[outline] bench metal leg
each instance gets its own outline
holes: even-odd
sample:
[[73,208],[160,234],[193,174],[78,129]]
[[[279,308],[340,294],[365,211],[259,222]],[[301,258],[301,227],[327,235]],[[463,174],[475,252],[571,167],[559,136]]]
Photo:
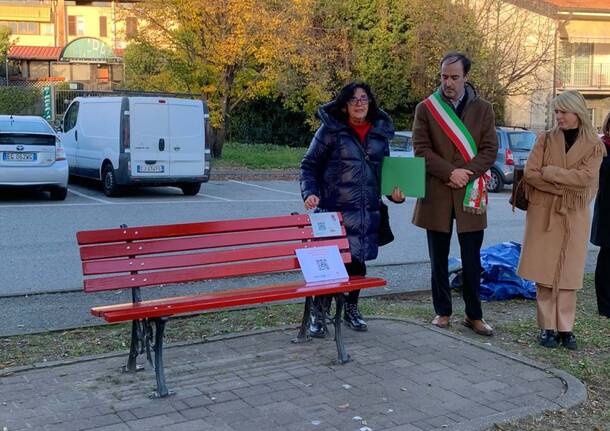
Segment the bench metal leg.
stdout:
[[173,392],[169,391],[166,385],[163,361],[163,339],[165,327],[168,317],[157,318],[151,319],[155,326],[155,342],[153,347],[154,355],[155,355],[154,362],[155,372],[157,384],[157,391],[150,395],[155,398],[167,397],[165,396],[173,395]]
[[301,325],[298,334],[296,338],[291,341],[294,343],[299,343],[304,342],[311,341],[311,338],[309,334],[309,323],[312,304],[312,297],[306,297],[303,316]]
[[345,348],[343,341],[341,329],[342,322],[341,321],[341,315],[343,310],[344,302],[345,298],[343,293],[339,293],[334,295],[336,303],[336,312],[333,320],[335,331],[335,340],[337,348],[338,354],[338,360],[337,360],[339,364],[344,364],[350,361],[350,358]]
[[143,352],[144,338],[142,323],[138,320],[132,320],[131,340],[130,349],[127,365],[122,367],[122,372],[127,372],[134,373],[142,370],[145,368],[141,365],[137,365],[137,356]]

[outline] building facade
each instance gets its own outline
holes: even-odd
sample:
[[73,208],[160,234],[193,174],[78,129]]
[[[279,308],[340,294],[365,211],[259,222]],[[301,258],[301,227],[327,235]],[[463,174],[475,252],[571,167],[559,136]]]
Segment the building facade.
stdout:
[[603,120],[610,111],[610,0],[507,0],[512,5],[549,18],[555,21],[554,37],[555,41],[552,65],[543,72],[546,76],[540,88],[529,95],[511,97],[507,100],[505,120],[507,124],[527,127],[540,130],[553,127],[553,114],[550,108],[550,102],[555,95],[568,90],[577,90],[585,96],[593,124],[600,130]]
[[129,39],[138,33],[138,21],[128,14],[130,3],[116,0],[108,1],[50,0],[0,0],[0,26],[10,27],[13,46],[7,55],[10,66],[9,78],[13,80],[51,80],[68,82],[79,88],[92,89],[110,89],[114,86],[119,86],[124,79],[124,70],[122,60],[122,53]]

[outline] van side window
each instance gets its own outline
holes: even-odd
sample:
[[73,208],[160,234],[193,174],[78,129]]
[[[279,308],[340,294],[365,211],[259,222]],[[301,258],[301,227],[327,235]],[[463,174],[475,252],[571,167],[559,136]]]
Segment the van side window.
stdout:
[[503,143],[501,133],[497,132],[498,150],[499,153],[501,151],[503,147]]
[[66,113],[64,117],[64,123],[63,127],[65,133],[75,127],[77,119],[79,103],[75,101],[70,107]]

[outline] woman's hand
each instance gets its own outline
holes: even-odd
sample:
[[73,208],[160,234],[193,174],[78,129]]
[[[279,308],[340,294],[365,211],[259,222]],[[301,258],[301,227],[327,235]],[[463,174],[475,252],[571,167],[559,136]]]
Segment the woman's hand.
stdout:
[[320,200],[318,196],[313,195],[309,195],[305,200],[304,202],[304,206],[306,210],[315,209],[318,205]]
[[399,187],[394,187],[391,197],[392,198],[391,200],[396,203],[401,203],[405,201],[405,196],[402,192]]

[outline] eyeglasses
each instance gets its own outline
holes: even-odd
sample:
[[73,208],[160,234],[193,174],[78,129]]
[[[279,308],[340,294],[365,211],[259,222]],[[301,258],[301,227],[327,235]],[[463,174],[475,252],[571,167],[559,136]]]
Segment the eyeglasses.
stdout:
[[369,98],[366,96],[364,96],[359,98],[355,97],[351,97],[348,101],[348,104],[353,105],[357,105],[362,104],[360,105],[365,105],[369,103]]

